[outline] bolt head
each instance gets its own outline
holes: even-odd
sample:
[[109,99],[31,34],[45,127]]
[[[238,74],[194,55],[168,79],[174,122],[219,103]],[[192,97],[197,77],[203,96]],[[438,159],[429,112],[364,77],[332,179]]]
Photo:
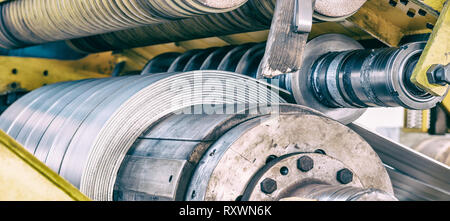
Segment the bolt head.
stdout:
[[353,180],[353,172],[346,168],[343,169],[337,172],[337,180],[342,184],[347,184],[352,182]]
[[297,161],[297,167],[300,171],[305,172],[307,172],[314,168],[314,160],[308,156],[301,156]]
[[436,84],[445,85],[450,83],[450,76],[449,65],[445,66],[441,65],[437,65],[435,64],[430,67],[427,72],[427,76],[429,83],[434,84]]
[[277,190],[277,182],[274,180],[270,178],[265,178],[261,183],[261,191],[266,194],[270,194]]

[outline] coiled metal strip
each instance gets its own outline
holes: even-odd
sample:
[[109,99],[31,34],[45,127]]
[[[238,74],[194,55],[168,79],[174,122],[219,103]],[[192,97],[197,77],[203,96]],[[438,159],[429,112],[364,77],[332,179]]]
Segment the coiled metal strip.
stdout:
[[64,40],[83,37],[147,25],[212,13],[220,13],[232,10],[244,4],[246,0],[211,1],[201,0],[117,0],[113,1],[107,0],[79,0],[75,1],[69,0],[16,0],[2,4],[2,12],[1,14],[3,25],[0,37],[1,46],[9,48],[42,43],[60,40]]
[[191,105],[207,103],[213,104],[224,103],[248,103],[257,104],[284,103],[274,88],[268,90],[268,85],[242,75],[227,72],[215,71],[200,71],[176,74],[168,73],[140,76],[133,76],[60,83],[43,87],[28,94],[9,107],[0,118],[0,128],[24,145],[40,159],[94,200],[112,200],[114,184],[119,167],[129,148],[148,127],[152,123],[169,113]]
[[[276,0],[249,0],[246,4],[232,11],[220,14],[213,14],[159,24],[144,26],[137,28],[84,38],[69,41],[68,44],[74,48],[84,52],[94,52],[114,50],[138,47],[164,43],[181,41],[240,33],[269,29],[273,18]],[[356,12],[367,0],[316,0],[316,4],[314,18],[314,22],[323,21],[335,21],[342,20]]]
[[159,24],[143,26],[141,27],[78,39],[68,41],[69,45],[77,50],[90,53],[95,52],[130,48],[156,44],[180,41],[207,37],[220,36],[238,33],[262,30],[268,29],[270,26],[275,6],[276,0],[249,0],[247,3],[233,11],[219,14],[213,14]]

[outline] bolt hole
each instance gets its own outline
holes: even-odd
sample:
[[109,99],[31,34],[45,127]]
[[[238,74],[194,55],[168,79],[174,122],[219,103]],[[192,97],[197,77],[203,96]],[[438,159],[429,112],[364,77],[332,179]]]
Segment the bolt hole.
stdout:
[[419,9],[418,12],[418,14],[422,16],[426,16],[427,12],[425,10],[421,9]]
[[171,183],[173,178],[173,176],[172,174],[169,178],[169,183]]
[[427,23],[426,26],[426,28],[430,29],[434,29],[434,25],[430,23]]
[[406,6],[409,2],[409,0],[400,0],[401,3]]
[[49,72],[46,70],[44,70],[43,74],[44,76],[48,76]]
[[285,176],[289,173],[289,169],[286,167],[282,167],[280,170],[280,174],[284,176]]
[[390,0],[389,3],[391,6],[396,7],[398,3],[398,1],[396,0]]
[[266,160],[266,164],[267,164],[277,158],[277,156],[275,155],[272,155],[268,156]]
[[12,74],[14,74],[14,75],[18,73],[18,70],[14,68],[13,70],[12,68]]
[[415,16],[416,12],[414,9],[409,9],[407,13],[407,17],[408,16],[412,18]]

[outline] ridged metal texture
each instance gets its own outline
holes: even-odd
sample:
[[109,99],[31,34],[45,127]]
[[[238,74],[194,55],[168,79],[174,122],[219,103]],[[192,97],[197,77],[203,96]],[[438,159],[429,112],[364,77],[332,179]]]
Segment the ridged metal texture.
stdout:
[[219,14],[214,14],[202,16],[154,25],[150,25],[132,29],[73,40],[69,41],[69,45],[83,52],[95,52],[130,48],[156,44],[180,41],[207,37],[220,36],[238,33],[268,29],[270,26],[276,2],[276,0],[251,0],[239,8],[230,12]]
[[259,104],[280,103],[284,102],[273,89],[268,89],[267,84],[234,73],[215,71],[200,71],[176,74],[170,73],[141,76],[118,77],[105,79],[95,79],[61,83],[45,86],[26,95],[9,107],[0,117],[0,128],[6,132],[24,146],[39,159],[44,162],[52,169],[57,172],[91,198],[95,200],[112,200],[114,182],[120,165],[128,150],[140,135],[155,121],[169,113],[191,105],[207,103],[213,104],[220,103],[248,103]]
[[2,4],[1,8],[2,26],[0,34],[0,46],[7,48],[13,48],[28,45],[54,41],[71,39],[127,29],[152,24],[164,22],[206,14],[213,13],[219,13],[232,10],[244,4],[246,0],[209,1],[203,0],[117,0],[113,1],[107,0],[79,0],[75,1],[69,0],[17,0],[8,2]]
[[[138,47],[163,43],[173,42],[210,37],[227,35],[269,29],[270,27],[276,3],[276,0],[249,0],[246,4],[233,11],[220,14],[213,14],[161,24],[145,26],[137,28],[68,41],[68,44],[77,49],[84,52],[95,52]],[[357,11],[367,0],[317,0],[314,17],[314,21],[341,20]]]

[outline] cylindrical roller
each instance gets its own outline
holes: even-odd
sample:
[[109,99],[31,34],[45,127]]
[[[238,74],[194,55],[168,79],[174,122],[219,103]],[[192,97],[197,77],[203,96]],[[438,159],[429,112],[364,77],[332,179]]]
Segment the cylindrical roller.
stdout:
[[75,1],[69,0],[16,0],[3,3],[1,6],[2,28],[0,30],[0,46],[8,48],[20,47],[26,45],[37,44],[59,40],[64,40],[88,36],[127,29],[152,24],[164,22],[206,14],[213,13],[220,13],[232,10],[244,4],[247,0],[167,0],[163,1],[157,0],[114,0],[116,1],[80,0]]
[[[273,17],[276,0],[250,0],[241,7],[233,11],[220,14],[214,14],[160,24],[147,26],[79,39],[71,40],[69,44],[80,51],[89,52],[95,52],[136,47],[202,38],[262,30],[270,28],[272,17]],[[355,13],[367,0],[316,0],[316,4],[314,16],[315,21],[341,20]]]
[[[114,200],[217,200],[221,201],[248,200],[277,200],[295,195],[291,190],[306,183],[328,183],[332,185],[339,185],[338,172],[344,168],[350,168],[354,173],[353,181],[342,185],[348,188],[375,189],[392,196],[392,188],[387,174],[381,162],[371,148],[356,134],[341,124],[327,118],[315,111],[301,106],[283,104],[277,109],[265,110],[242,107],[236,114],[224,114],[222,107],[196,106],[188,108],[189,114],[169,114],[151,126],[139,138],[129,151],[120,169],[115,186]],[[297,165],[298,158],[309,157],[314,161],[311,171],[301,171]],[[269,187],[261,192],[260,177],[273,179],[278,187],[271,192]],[[195,109],[201,110],[196,114],[192,114]],[[339,141],[335,140],[338,133],[340,137]]]
[[5,111],[0,118],[0,128],[6,132],[38,157],[42,161],[92,198],[98,200],[112,200],[114,182],[121,163],[126,153],[140,135],[153,123],[168,113],[196,104],[222,104],[247,103],[261,106],[285,102],[279,96],[275,87],[268,89],[268,85],[245,76],[227,72],[215,71],[199,71],[183,73],[168,73],[143,76],[133,76],[60,83],[43,87],[28,94],[16,102]]
[[411,82],[411,76],[415,67],[426,44],[425,42],[407,44],[399,48],[388,48],[372,50],[359,50],[340,52],[333,52],[326,54],[315,61],[312,69],[311,84],[317,99],[328,106],[337,108],[344,107],[350,108],[355,107],[391,107],[400,106],[410,109],[416,109],[420,110],[432,108],[444,98],[434,96],[419,88]]
[[[293,74],[283,75],[278,76],[273,79],[266,79],[271,83],[288,91],[298,104],[309,106],[319,110],[335,119],[344,123],[348,123],[358,118],[367,107],[396,107],[400,106],[410,109],[428,109],[433,107],[444,98],[433,96],[416,87],[409,79],[425,45],[423,42],[407,44],[399,48],[387,48],[372,50],[366,50],[356,41],[341,35],[332,34],[319,36],[306,44],[305,63],[301,71]],[[251,43],[243,45],[192,51],[179,55],[171,53],[160,55],[146,65],[142,74],[147,74],[170,71],[174,71],[167,68],[156,68],[161,66],[172,67],[185,71],[214,69],[234,72],[246,75],[253,78],[258,78],[257,71],[265,52],[265,43],[255,44]],[[175,60],[161,60],[161,57],[169,57],[176,56]]]

